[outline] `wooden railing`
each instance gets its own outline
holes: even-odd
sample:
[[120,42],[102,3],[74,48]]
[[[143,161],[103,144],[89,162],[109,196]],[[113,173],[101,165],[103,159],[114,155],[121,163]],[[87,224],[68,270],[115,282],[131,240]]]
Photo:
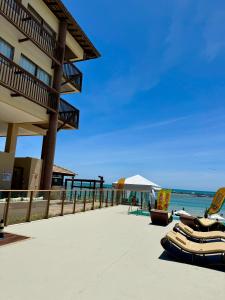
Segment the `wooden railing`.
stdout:
[[56,103],[54,99],[53,95],[57,93],[54,89],[51,88],[21,67],[0,53],[0,84],[9,89],[14,93],[10,94],[14,97],[18,96],[22,96],[48,109],[52,110],[56,110]]
[[63,84],[70,83],[79,91],[81,92],[82,88],[82,78],[83,76],[81,71],[72,63],[64,63],[63,67],[64,75],[64,76],[66,80]]
[[63,123],[68,124],[77,129],[79,128],[79,110],[77,109],[73,106],[64,100],[62,99],[60,99],[59,114],[59,118]]
[[47,191],[33,190],[17,191],[13,190],[7,191],[0,191],[0,219],[4,219],[5,226],[13,224],[33,221],[35,220],[46,219],[57,216],[62,216],[68,214],[74,214],[80,212],[114,206],[120,204],[123,198],[118,198],[117,192],[111,189],[107,190],[106,189],[100,190],[102,189],[91,190],[79,189],[77,190],[53,190]]
[[50,34],[34,17],[22,4],[15,0],[0,0],[0,14],[2,15],[20,31],[27,38],[22,40],[24,41],[27,39],[31,40],[31,41],[51,58],[56,61],[57,61],[55,54],[56,46],[57,42],[55,37]]

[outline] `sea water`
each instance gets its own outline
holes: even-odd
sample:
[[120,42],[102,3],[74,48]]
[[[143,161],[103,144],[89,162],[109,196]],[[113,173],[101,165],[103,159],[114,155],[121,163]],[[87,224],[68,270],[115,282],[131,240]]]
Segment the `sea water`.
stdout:
[[[204,216],[204,211],[205,213],[206,208],[209,208],[213,198],[215,194],[215,192],[200,191],[194,190],[193,190],[172,189],[171,199],[169,207],[169,211],[179,210],[183,209],[192,215],[197,216]],[[225,202],[222,208],[219,213],[219,214],[223,214],[224,219],[225,217]],[[111,189],[113,185],[107,184],[103,185],[107,189]],[[138,192],[137,195],[137,199],[139,203],[141,198]],[[157,198],[157,193],[156,196]]]
[[[215,192],[200,191],[192,190],[184,190],[172,189],[171,200],[169,207],[169,211],[175,210],[179,210],[183,209],[192,215],[197,216],[204,216],[205,210],[210,207],[213,198],[215,194]],[[218,214],[222,214],[225,219],[225,202],[222,208]],[[111,186],[107,186],[108,188]]]
[[[213,198],[215,192],[194,191],[180,190],[173,190],[171,197],[171,201],[170,203],[169,210],[178,210],[183,209],[189,213],[195,216],[203,216],[206,209],[207,208],[209,208]],[[224,215],[225,217],[225,205],[224,205],[219,213]]]

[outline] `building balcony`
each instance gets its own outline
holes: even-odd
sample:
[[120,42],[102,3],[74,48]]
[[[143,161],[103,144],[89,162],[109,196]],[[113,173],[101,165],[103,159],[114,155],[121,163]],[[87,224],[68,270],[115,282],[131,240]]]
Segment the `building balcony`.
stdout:
[[46,108],[46,109],[54,111],[57,107],[57,104],[53,97],[57,92],[52,88],[47,85],[18,65],[0,53],[0,84],[6,88],[12,91],[11,96],[14,97],[24,97]]
[[20,3],[15,0],[0,0],[0,14],[3,16],[21,32],[26,38],[19,40],[19,42],[24,42],[30,40],[47,55],[57,63],[56,54],[56,46],[57,44],[55,36],[53,36],[43,27],[41,23],[38,22],[27,8],[26,8]]
[[[0,85],[8,89],[12,92],[11,95],[13,97],[23,97],[49,110],[54,111],[57,109],[57,104],[53,96],[58,93],[54,89],[48,86],[21,67],[0,53]],[[73,128],[78,129],[79,125],[79,110],[74,107],[64,100],[60,98],[59,112],[59,116],[60,128]],[[42,128],[47,128],[47,125]]]
[[79,110],[64,100],[62,99],[60,99],[59,114],[59,121],[63,122],[62,123],[58,130],[62,128],[65,128],[65,125],[70,125],[68,126],[77,129],[79,128]]
[[64,63],[63,68],[63,73],[64,81],[62,84],[61,92],[64,93],[68,93],[81,92],[82,88],[82,81],[83,75],[81,71],[72,63]]

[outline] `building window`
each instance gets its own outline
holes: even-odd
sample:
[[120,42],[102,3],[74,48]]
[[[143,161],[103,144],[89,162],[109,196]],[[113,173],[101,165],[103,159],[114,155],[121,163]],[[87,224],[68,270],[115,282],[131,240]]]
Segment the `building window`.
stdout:
[[37,78],[46,84],[46,85],[51,86],[51,76],[41,68],[34,63],[29,59],[23,55],[22,54],[20,61],[20,66]]
[[[56,38],[56,34],[55,32],[43,19],[29,3],[28,5],[28,9],[33,16],[36,20],[41,26],[42,28],[46,30],[49,35],[55,38]],[[40,33],[43,35],[43,32],[42,29]]]
[[64,176],[60,174],[54,174],[53,172],[52,182],[52,186],[63,186],[64,184]]
[[13,60],[14,53],[14,49],[9,43],[4,40],[0,38],[0,53],[7,57],[8,58],[12,60]]
[[51,76],[43,70],[41,68],[37,68],[37,75],[36,75],[38,79],[39,79],[45,83],[46,84],[50,86],[51,84]]
[[36,65],[30,60],[24,56],[22,54],[20,61],[20,66],[33,75],[36,76]]

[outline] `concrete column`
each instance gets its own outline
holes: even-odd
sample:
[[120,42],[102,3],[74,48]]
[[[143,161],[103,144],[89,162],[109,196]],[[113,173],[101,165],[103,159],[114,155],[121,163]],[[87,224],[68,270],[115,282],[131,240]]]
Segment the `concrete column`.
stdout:
[[49,119],[49,126],[46,137],[43,140],[42,151],[43,167],[42,172],[41,189],[46,190],[51,189],[52,177],[52,172],[53,168],[55,151],[57,131],[58,121],[58,114],[60,98],[60,93],[63,74],[63,67],[65,52],[67,26],[67,22],[60,22],[59,27],[59,32],[57,52],[57,57],[60,64],[55,64],[54,71],[53,87],[59,94],[54,96],[57,103],[57,107],[56,112],[50,112]]
[[18,131],[18,125],[13,123],[9,123],[8,125],[6,141],[5,146],[5,152],[9,153],[13,153],[15,156],[16,148],[17,139]]

